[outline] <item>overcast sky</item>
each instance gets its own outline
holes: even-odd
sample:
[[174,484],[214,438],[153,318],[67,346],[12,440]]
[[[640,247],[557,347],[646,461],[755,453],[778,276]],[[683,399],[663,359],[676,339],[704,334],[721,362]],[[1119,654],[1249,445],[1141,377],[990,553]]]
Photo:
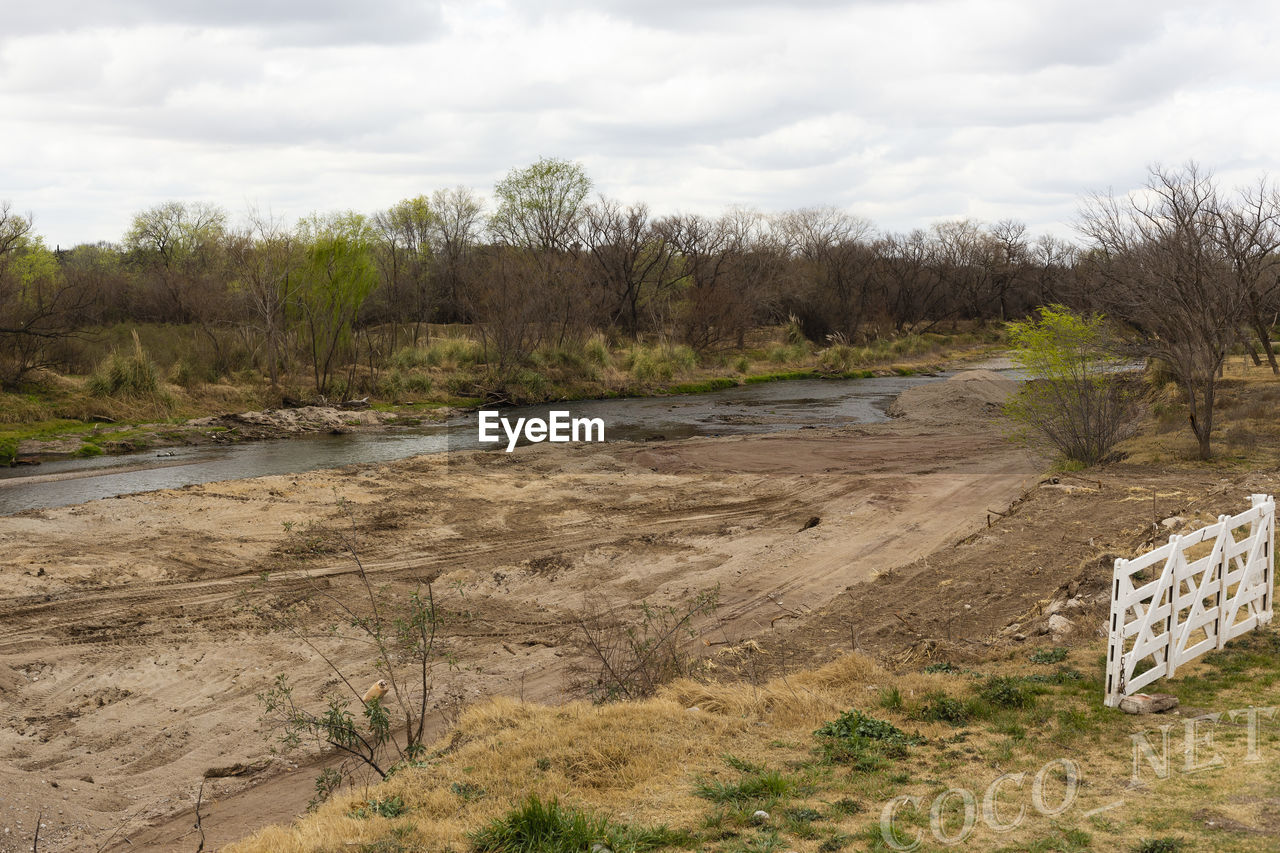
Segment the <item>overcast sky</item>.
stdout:
[[33,215],[50,245],[120,239],[134,212],[169,199],[212,201],[238,215],[251,205],[291,219],[319,209],[379,210],[403,198],[461,182],[486,194],[508,170],[547,155],[580,161],[602,193],[665,211],[715,212],[737,203],[772,211],[818,204],[836,204],[894,231],[962,215],[992,221],[1010,216],[1067,237],[1079,194],[1097,189],[1125,190],[1142,182],[1147,164],[1197,159],[1230,185],[1280,167],[1280,110],[1275,33],[1280,31],[1280,4],[1113,0],[939,0],[928,2],[789,0],[630,0],[433,3],[318,0],[49,0],[7,5],[0,25],[0,198]]

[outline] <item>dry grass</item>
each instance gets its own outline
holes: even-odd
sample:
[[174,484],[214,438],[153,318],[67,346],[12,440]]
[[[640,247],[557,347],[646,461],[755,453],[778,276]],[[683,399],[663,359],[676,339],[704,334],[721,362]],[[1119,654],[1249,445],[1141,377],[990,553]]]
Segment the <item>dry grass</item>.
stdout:
[[1218,387],[1212,443],[1215,459],[1210,464],[1197,461],[1197,447],[1188,422],[1188,411],[1179,388],[1173,382],[1154,390],[1150,425],[1142,434],[1121,444],[1118,448],[1134,463],[1178,466],[1212,464],[1254,468],[1280,466],[1280,377],[1276,377],[1265,364],[1259,368],[1243,357],[1235,357],[1228,361]]
[[[923,810],[901,812],[898,826],[910,835],[923,830],[923,850],[953,849],[930,841],[927,809],[935,796],[953,786],[973,791],[980,805],[987,786],[1004,773],[1028,772],[1023,786],[1004,788],[1001,810],[1005,819],[1026,803],[1029,817],[1015,830],[999,835],[979,824],[965,849],[1135,851],[1142,841],[1158,838],[1198,839],[1185,849],[1272,850],[1280,843],[1273,764],[1246,761],[1245,728],[1219,725],[1214,747],[1223,757],[1222,767],[1184,773],[1181,719],[1129,717],[1101,706],[1100,643],[1094,642],[1059,663],[1033,664],[1026,646],[974,671],[891,673],[858,654],[760,685],[678,682],[648,701],[597,706],[580,703],[548,708],[500,698],[469,710],[424,766],[403,771],[379,788],[341,795],[290,827],[272,827],[227,848],[234,853],[364,850],[468,850],[470,833],[536,794],[628,824],[687,831],[698,849],[732,851],[819,851],[885,849],[877,826],[881,809],[895,795],[921,796]],[[1181,696],[1184,704],[1219,712],[1263,703],[1275,679],[1276,635],[1266,632],[1235,642],[1228,651],[1192,664],[1161,688]],[[884,766],[868,767],[825,761],[813,730],[853,706],[926,740]],[[1080,767],[1080,790],[1070,810],[1050,818],[1031,810],[1031,778],[1053,759],[1071,759]],[[697,794],[698,786],[722,787],[767,771],[789,780],[793,793],[758,802],[717,804]],[[1172,774],[1160,780],[1144,766],[1139,786],[1132,786],[1132,734],[1145,730],[1158,749],[1159,725],[1173,723]],[[984,705],[980,689],[993,674],[1016,676],[1023,688],[1042,692],[1029,708]],[[409,807],[402,818],[350,817],[351,808],[369,798],[398,797]],[[954,698],[972,717],[960,725],[923,721],[942,696]],[[1058,802],[1064,789],[1055,764],[1044,776],[1046,803]],[[1259,748],[1274,759],[1279,721],[1263,727]],[[1250,830],[1213,830],[1205,820],[1233,819]],[[749,815],[762,806],[770,819],[758,824]],[[1119,801],[1120,807],[1089,814]]]

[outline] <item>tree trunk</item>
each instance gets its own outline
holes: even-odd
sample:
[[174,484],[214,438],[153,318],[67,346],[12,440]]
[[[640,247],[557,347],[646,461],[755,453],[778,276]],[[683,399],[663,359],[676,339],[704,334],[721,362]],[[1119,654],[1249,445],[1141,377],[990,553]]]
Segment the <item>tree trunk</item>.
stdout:
[[1188,380],[1186,384],[1191,425],[1198,443],[1198,458],[1202,460],[1211,459],[1211,437],[1213,421],[1213,408],[1216,388],[1215,371],[1202,381],[1203,386],[1201,395],[1197,396],[1194,380]]
[[1259,318],[1255,317],[1253,320],[1254,329],[1257,335],[1262,348],[1267,357],[1268,362],[1274,375],[1280,375],[1280,366],[1277,362],[1277,358],[1274,349],[1270,340],[1270,333],[1266,326]]

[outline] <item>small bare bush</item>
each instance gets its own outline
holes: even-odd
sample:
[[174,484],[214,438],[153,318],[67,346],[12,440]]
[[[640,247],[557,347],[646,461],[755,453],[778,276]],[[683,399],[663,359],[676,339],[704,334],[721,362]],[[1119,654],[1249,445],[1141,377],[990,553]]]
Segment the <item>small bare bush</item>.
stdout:
[[577,673],[577,685],[598,701],[640,698],[651,695],[663,684],[692,672],[694,657],[688,648],[698,635],[698,618],[713,615],[718,605],[720,591],[717,587],[695,593],[674,605],[654,605],[644,600],[631,610],[611,606],[601,596],[588,596],[579,615],[575,640],[583,662]]

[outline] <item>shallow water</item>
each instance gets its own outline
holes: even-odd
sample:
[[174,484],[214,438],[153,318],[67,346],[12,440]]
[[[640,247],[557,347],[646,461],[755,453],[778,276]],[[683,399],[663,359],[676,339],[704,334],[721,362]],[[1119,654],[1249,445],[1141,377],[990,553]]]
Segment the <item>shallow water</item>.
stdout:
[[[0,515],[31,509],[69,505],[95,499],[221,480],[294,473],[355,463],[384,462],[421,454],[480,449],[501,452],[506,443],[481,445],[477,440],[477,413],[473,413],[428,427],[346,435],[322,434],[240,444],[154,450],[117,456],[59,460],[39,465],[0,470]],[[769,432],[813,426],[837,426],[888,420],[885,410],[894,397],[908,388],[944,378],[939,376],[892,377],[846,380],[800,380],[760,383],[695,395],[581,401],[501,409],[503,418],[544,417],[552,410],[569,411],[573,417],[603,418],[606,441],[664,439]]]

